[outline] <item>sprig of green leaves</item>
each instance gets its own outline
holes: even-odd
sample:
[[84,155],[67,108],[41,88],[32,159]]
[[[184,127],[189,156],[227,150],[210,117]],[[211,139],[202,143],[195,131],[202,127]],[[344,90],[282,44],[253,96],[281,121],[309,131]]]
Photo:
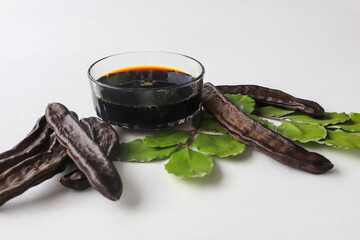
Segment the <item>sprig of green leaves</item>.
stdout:
[[[126,143],[120,144],[115,160],[141,162],[148,162],[170,158],[169,162],[165,165],[165,169],[170,173],[174,174],[179,177],[188,178],[202,177],[210,173],[213,167],[213,156],[220,157],[236,156],[244,151],[245,145],[232,138],[228,134],[214,135],[209,132],[199,132],[198,129],[187,131],[171,129],[148,136],[143,139],[139,139]],[[200,152],[196,151],[195,146]]]

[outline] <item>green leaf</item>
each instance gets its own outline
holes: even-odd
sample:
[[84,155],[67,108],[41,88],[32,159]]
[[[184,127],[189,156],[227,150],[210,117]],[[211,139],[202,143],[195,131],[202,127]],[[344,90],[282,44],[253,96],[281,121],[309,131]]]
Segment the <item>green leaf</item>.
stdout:
[[201,122],[199,129],[199,130],[203,131],[216,132],[222,133],[226,133],[226,131],[220,126],[216,120],[212,119],[203,119]]
[[141,139],[137,139],[127,143],[121,143],[116,150],[114,157],[116,161],[131,162],[149,162],[155,160],[161,160],[166,159],[175,151],[179,148],[179,146],[175,146],[164,148],[155,148],[147,146]]
[[[203,131],[212,132],[226,133],[226,132],[211,115],[204,110],[202,110],[200,114],[201,114],[201,120],[199,128],[199,130]],[[195,119],[192,123],[193,127],[195,127],[196,128],[198,123],[198,119]]]
[[225,94],[226,97],[235,105],[244,113],[247,115],[251,114],[254,110],[255,106],[255,100],[250,97],[246,95],[238,94]]
[[242,143],[236,140],[229,135],[228,134],[220,135],[211,135],[200,133],[195,140],[193,144],[200,152],[208,153],[215,156],[222,157],[235,156],[243,152],[245,148],[245,144]]
[[349,114],[350,120],[347,121],[341,124],[333,125],[328,125],[327,128],[331,128],[342,129],[346,131],[353,132],[360,132],[360,113],[351,113]]
[[324,126],[331,124],[335,124],[344,122],[350,119],[349,118],[344,112],[340,113],[331,112],[333,113],[326,112],[323,118],[313,118],[307,115],[301,115],[286,117],[288,119],[294,122],[307,123],[313,123],[320,124]]
[[206,155],[192,150],[187,147],[171,155],[169,162],[165,165],[165,169],[169,172],[179,177],[185,178],[189,178],[202,177],[208,174],[212,171],[213,167],[213,162],[212,158]]
[[325,128],[322,126],[318,124],[296,124],[284,121],[281,125],[277,127],[277,132],[293,141],[298,141],[304,143],[312,141],[317,141],[321,139],[323,139],[327,136],[327,132]]
[[272,106],[266,106],[264,107],[259,107],[255,108],[255,109],[254,113],[261,116],[274,117],[282,117],[293,113],[296,111],[290,110],[289,110]]
[[268,121],[264,119],[262,119],[259,117],[255,115],[250,115],[248,116],[257,121],[266,127],[274,131],[276,131],[276,127],[275,127],[273,122]]
[[166,130],[155,134],[150,136],[146,136],[143,140],[143,141],[147,146],[152,147],[165,147],[172,146],[180,144],[184,144],[188,140],[191,135],[191,132],[189,131],[178,130],[174,129],[169,129],[171,130]]
[[318,143],[322,144],[326,144],[326,145],[338,148],[347,149],[360,149],[360,133],[353,133],[345,132],[339,129],[334,131],[332,130],[328,130],[328,134],[326,139],[324,140],[318,141]]

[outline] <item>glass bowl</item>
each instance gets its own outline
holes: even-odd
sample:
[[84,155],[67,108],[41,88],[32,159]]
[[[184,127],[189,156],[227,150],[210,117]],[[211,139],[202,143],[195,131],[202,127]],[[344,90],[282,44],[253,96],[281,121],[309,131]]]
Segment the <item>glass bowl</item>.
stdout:
[[200,108],[201,98],[201,92],[205,70],[202,64],[198,61],[188,56],[180,54],[167,52],[147,51],[140,52],[131,52],[112,55],[101,59],[92,64],[88,70],[93,103],[97,115],[107,122],[111,124],[126,128],[137,129],[158,129],[183,123],[193,117]]

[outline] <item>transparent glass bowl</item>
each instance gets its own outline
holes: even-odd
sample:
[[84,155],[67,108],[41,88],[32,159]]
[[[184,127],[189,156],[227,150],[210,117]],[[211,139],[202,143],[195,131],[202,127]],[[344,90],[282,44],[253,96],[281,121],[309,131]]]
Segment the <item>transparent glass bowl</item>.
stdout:
[[[131,52],[112,55],[101,59],[92,64],[88,70],[88,74],[91,90],[94,108],[98,116],[108,123],[122,127],[134,129],[158,129],[182,123],[192,118],[199,109],[201,101],[201,92],[205,70],[202,64],[198,61],[188,56],[180,54],[166,52],[146,51],[141,52]],[[152,66],[171,68],[185,72],[191,76],[187,81],[179,83],[169,86],[145,88],[139,87],[132,87],[127,84],[114,86],[98,81],[102,77],[111,72],[121,69],[137,67]]]

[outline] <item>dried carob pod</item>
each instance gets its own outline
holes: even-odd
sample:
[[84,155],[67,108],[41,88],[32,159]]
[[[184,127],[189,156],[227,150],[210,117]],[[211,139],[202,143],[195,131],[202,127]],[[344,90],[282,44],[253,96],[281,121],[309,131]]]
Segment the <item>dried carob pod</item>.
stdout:
[[21,194],[30,188],[37,185],[42,182],[65,170],[67,163],[70,161],[67,155],[66,149],[54,138],[53,142],[48,150],[37,154],[24,160],[0,174],[0,206],[9,200]]
[[49,141],[52,130],[48,124],[44,116],[39,118],[34,127],[30,132],[24,139],[11,149],[7,151],[0,154],[0,173],[17,164],[23,160],[40,152],[42,148],[45,148]]
[[90,187],[91,187],[91,185],[87,179],[87,178],[83,172],[77,168],[72,171],[66,174],[59,179],[59,182],[65,187],[80,191],[87,189]]
[[[51,134],[54,132],[46,120],[45,115],[43,116],[39,118],[32,130],[30,132],[24,139],[11,149],[7,151],[0,154],[0,173],[17,164],[29,157],[33,156],[41,152],[46,151],[46,147],[48,147]],[[71,113],[74,117],[78,119],[77,113],[71,111]]]
[[53,103],[48,105],[45,115],[48,122],[55,132],[57,138],[63,146],[67,147],[67,152],[76,165],[86,176],[89,182],[96,190],[109,199],[114,200],[118,200],[122,192],[122,183],[119,175],[113,163],[100,147],[91,137],[84,128],[79,121],[72,117],[68,109],[63,105],[59,103]]
[[[111,125],[96,117],[91,117],[87,118],[80,119],[81,124],[86,128],[90,135],[105,153],[109,156],[116,145],[119,141],[118,135],[114,129]],[[72,189],[77,190],[85,190],[91,186],[86,177],[84,173],[77,168],[76,169],[65,175],[59,179],[60,183],[65,186]]]
[[279,134],[265,127],[261,124],[246,115],[226,98],[221,91],[210,83],[205,83],[202,90],[202,101],[204,107],[232,137],[244,143],[252,146],[258,151],[267,155],[284,164],[313,173],[323,173],[333,168],[333,164],[327,159],[321,155],[313,152],[310,152],[295,144],[293,142]]
[[323,108],[317,103],[313,101],[304,99],[298,98],[279,90],[264,87],[255,85],[221,85],[216,87],[224,94],[239,94],[247,95],[254,99],[258,102],[285,108],[292,110],[298,110],[312,116],[317,117],[323,117],[325,112]]
[[82,118],[80,121],[81,123],[89,133],[92,138],[99,144],[100,148],[104,151],[106,155],[110,156],[115,147],[119,142],[119,137],[114,128],[108,123],[99,118],[95,117],[91,117],[87,118]]

